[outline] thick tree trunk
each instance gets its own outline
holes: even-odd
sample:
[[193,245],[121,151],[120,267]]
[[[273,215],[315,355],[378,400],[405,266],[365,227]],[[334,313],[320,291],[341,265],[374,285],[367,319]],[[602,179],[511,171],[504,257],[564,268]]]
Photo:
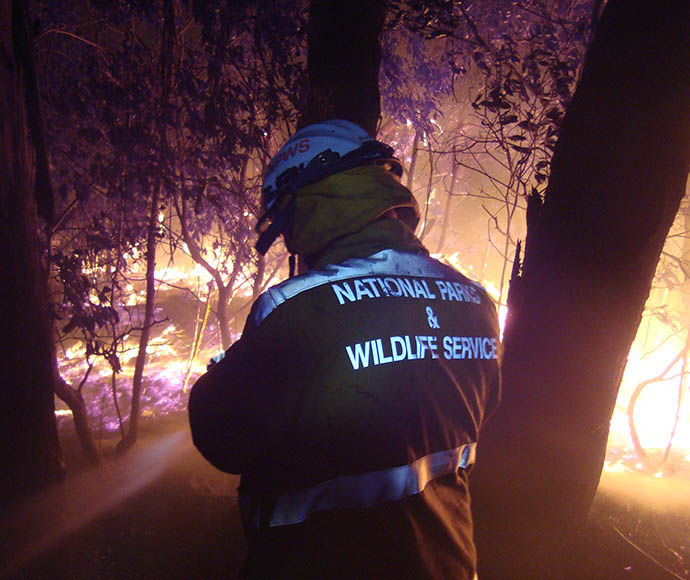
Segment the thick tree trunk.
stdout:
[[510,326],[505,330],[504,396],[501,408],[482,434],[477,465],[471,481],[482,579],[569,577],[558,554],[563,543],[583,524],[600,478],[612,412],[629,348],[634,338],[662,247],[684,192],[690,160],[690,3],[680,1],[636,2],[609,0],[591,46],[579,85],[566,115],[552,165],[551,182],[537,222],[529,226],[522,279],[510,307]]
[[26,137],[26,114],[24,100],[23,77],[28,73],[21,55],[29,50],[25,29],[22,3],[3,0],[0,4],[0,154],[0,271],[3,276],[0,299],[0,319],[2,323],[2,344],[0,360],[3,376],[0,390],[0,463],[4,475],[0,479],[0,513],[28,493],[59,477],[63,472],[54,411],[54,401],[52,388],[51,329],[48,314],[46,289],[37,240],[38,228],[35,203],[30,184],[30,165]]
[[378,78],[381,55],[380,36],[386,12],[387,0],[373,0],[369,2],[349,2],[341,0],[312,0],[310,4],[308,72],[310,86],[305,110],[301,112],[300,126],[335,118],[343,118],[356,123],[375,136],[380,114],[380,95],[378,85]]

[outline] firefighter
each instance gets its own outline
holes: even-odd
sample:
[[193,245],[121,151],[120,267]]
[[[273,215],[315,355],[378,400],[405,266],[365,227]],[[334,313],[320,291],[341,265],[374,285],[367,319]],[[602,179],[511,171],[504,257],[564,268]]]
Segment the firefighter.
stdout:
[[334,120],[310,125],[296,132],[273,158],[265,176],[262,195],[265,214],[259,219],[257,250],[264,253],[281,234],[290,253],[298,257],[299,274],[267,290],[254,302],[242,336],[194,385],[189,399],[189,417],[194,443],[207,460],[221,470],[240,475],[239,500],[249,553],[241,574],[247,577],[331,578],[436,578],[473,579],[476,567],[467,479],[481,426],[498,403],[500,395],[498,325],[495,305],[482,287],[431,256],[414,234],[420,212],[411,192],[399,182],[403,169],[390,148],[350,121]]

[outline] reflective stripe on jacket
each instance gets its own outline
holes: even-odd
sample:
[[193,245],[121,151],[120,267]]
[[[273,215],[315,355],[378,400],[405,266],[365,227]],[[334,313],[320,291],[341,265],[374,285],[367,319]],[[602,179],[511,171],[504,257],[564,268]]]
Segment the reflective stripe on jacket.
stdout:
[[399,500],[411,495],[422,492],[431,480],[469,467],[475,460],[476,444],[472,443],[450,450],[437,452],[423,457],[410,464],[389,469],[363,474],[341,476],[321,483],[311,488],[281,494],[269,508],[270,512],[264,520],[262,506],[257,502],[248,501],[240,493],[240,505],[243,512],[244,523],[257,529],[263,526],[272,527],[295,524],[305,521],[313,512],[338,509],[371,507],[380,503]]

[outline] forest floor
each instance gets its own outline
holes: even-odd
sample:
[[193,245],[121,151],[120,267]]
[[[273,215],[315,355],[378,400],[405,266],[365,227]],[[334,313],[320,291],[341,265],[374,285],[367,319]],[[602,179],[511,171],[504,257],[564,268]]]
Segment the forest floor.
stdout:
[[[236,579],[246,551],[238,510],[236,489],[239,478],[221,473],[208,465],[192,446],[184,415],[153,422],[142,430],[140,440],[126,457],[109,460],[102,469],[87,469],[70,431],[61,435],[69,475],[62,484],[33,499],[0,525],[0,578],[11,580],[153,580]],[[656,480],[636,474],[605,474],[587,527],[579,542],[580,571],[564,573],[563,578],[589,580],[661,580],[690,579],[690,481]],[[113,448],[117,440],[103,442],[106,455]]]

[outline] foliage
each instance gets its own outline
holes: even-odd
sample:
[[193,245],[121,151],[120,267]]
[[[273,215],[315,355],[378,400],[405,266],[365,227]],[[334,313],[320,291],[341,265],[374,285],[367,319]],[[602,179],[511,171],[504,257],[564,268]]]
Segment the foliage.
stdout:
[[[283,262],[279,249],[272,250],[266,272],[252,249],[262,173],[269,158],[296,124],[297,111],[306,98],[306,1],[177,2],[169,71],[161,71],[163,2],[72,2],[34,2],[37,64],[40,72],[59,219],[50,234],[55,313],[61,338],[82,341],[85,357],[105,357],[116,371],[122,368],[123,338],[141,328],[140,305],[129,296],[141,286],[147,216],[156,209],[162,215],[158,235],[169,264],[183,262],[185,253],[203,267],[207,275],[184,284],[200,306],[207,304],[208,281],[213,280],[213,310],[222,328],[247,305],[249,292],[265,286]],[[464,249],[458,265],[480,279],[504,303],[505,277],[516,240],[522,235],[527,194],[543,195],[560,123],[577,79],[589,37],[593,0],[479,0],[391,1],[384,35],[380,82],[383,115],[380,138],[394,145],[410,171],[406,178],[423,207],[423,235],[428,246],[453,255],[453,240]],[[658,272],[663,284],[684,284],[684,266],[676,253]],[[151,191],[160,186],[162,198],[158,208],[150,208]]]
[[[295,119],[294,99],[303,78],[304,58],[299,46],[304,18],[285,2],[266,3],[260,11],[251,3],[198,3],[176,7],[173,42],[164,43],[161,30],[167,2],[74,3],[37,3],[34,7],[37,54],[46,113],[54,183],[59,194],[57,224],[49,233],[55,316],[61,321],[57,328],[60,339],[82,340],[87,361],[95,355],[105,358],[116,372],[122,369],[123,338],[141,331],[140,304],[133,304],[130,296],[140,288],[149,215],[160,215],[159,240],[167,242],[169,261],[193,244],[205,264],[211,264],[220,289],[233,276],[250,285],[259,263],[250,250],[262,171],[274,142],[281,139]],[[151,207],[152,193],[160,188],[161,204]],[[183,219],[189,239],[182,240],[179,222]]]
[[[506,275],[518,235],[522,235],[527,195],[534,192],[542,196],[548,179],[549,166],[564,110],[573,92],[589,36],[592,0],[549,2],[527,0],[520,2],[473,2],[393,3],[383,50],[388,59],[382,64],[381,81],[385,116],[393,122],[383,122],[384,133],[408,156],[418,196],[424,200],[423,236],[436,238],[442,248],[454,221],[447,217],[452,210],[452,198],[461,195],[471,199],[463,203],[463,228],[454,230],[455,238],[468,231],[463,248],[474,263],[475,271],[496,285],[496,297],[503,302]],[[490,246],[486,250],[475,246],[488,235]]]
[[[141,12],[142,21],[138,27],[128,26],[125,7],[121,5],[107,14],[100,14],[96,5],[86,14],[76,2],[69,10],[55,10],[49,2],[38,15],[46,27],[37,36],[37,43],[54,180],[59,192],[57,203],[59,219],[51,232],[51,254],[56,290],[61,288],[63,297],[57,301],[57,313],[70,318],[69,323],[57,329],[66,335],[78,328],[86,338],[87,356],[104,352],[94,333],[94,327],[101,328],[103,312],[109,313],[115,336],[125,333],[114,328],[119,321],[108,309],[121,308],[127,302],[123,293],[137,256],[141,258],[146,233],[149,193],[161,177],[156,130],[161,114],[155,98],[157,91],[151,74],[155,59],[150,51],[143,50],[149,37],[145,22],[151,16],[149,8]],[[99,303],[109,295],[107,306],[94,305],[93,296]],[[109,356],[114,370],[119,370],[116,356]]]
[[[161,69],[163,3],[82,3],[75,1],[57,9],[51,2],[36,6],[37,46],[49,127],[49,140],[61,218],[52,236],[56,289],[63,289],[55,311],[67,321],[58,327],[65,334],[80,332],[88,355],[108,353],[113,341],[137,328],[131,313],[121,321],[114,316],[126,312],[127,296],[145,257],[144,244],[151,191],[162,187],[160,239],[168,244],[170,261],[184,251],[206,269],[219,295],[216,313],[224,326],[224,302],[242,286],[251,285],[259,264],[250,249],[261,177],[271,153],[295,124],[297,107],[305,99],[305,12],[284,1],[176,4],[175,33],[167,72]],[[427,163],[410,172],[409,181],[425,185],[425,235],[443,212],[442,193],[457,165],[497,182],[495,168],[514,172],[509,188],[513,196],[524,194],[528,180],[542,182],[560,114],[572,87],[584,37],[575,35],[576,24],[533,1],[520,10],[497,1],[491,10],[481,3],[391,3],[380,76],[387,139]],[[489,154],[497,167],[471,166],[468,160]],[[462,190],[473,189],[473,178],[464,175]],[[98,338],[108,321],[111,338]],[[472,111],[465,95],[475,90]],[[473,191],[484,202],[490,196]]]
[[452,52],[448,50],[447,42],[430,43],[421,36],[403,27],[389,29],[384,37],[380,80],[383,112],[397,124],[405,126],[409,121],[413,127],[429,134],[436,130],[430,120],[442,116],[443,101],[452,94],[454,75]]

